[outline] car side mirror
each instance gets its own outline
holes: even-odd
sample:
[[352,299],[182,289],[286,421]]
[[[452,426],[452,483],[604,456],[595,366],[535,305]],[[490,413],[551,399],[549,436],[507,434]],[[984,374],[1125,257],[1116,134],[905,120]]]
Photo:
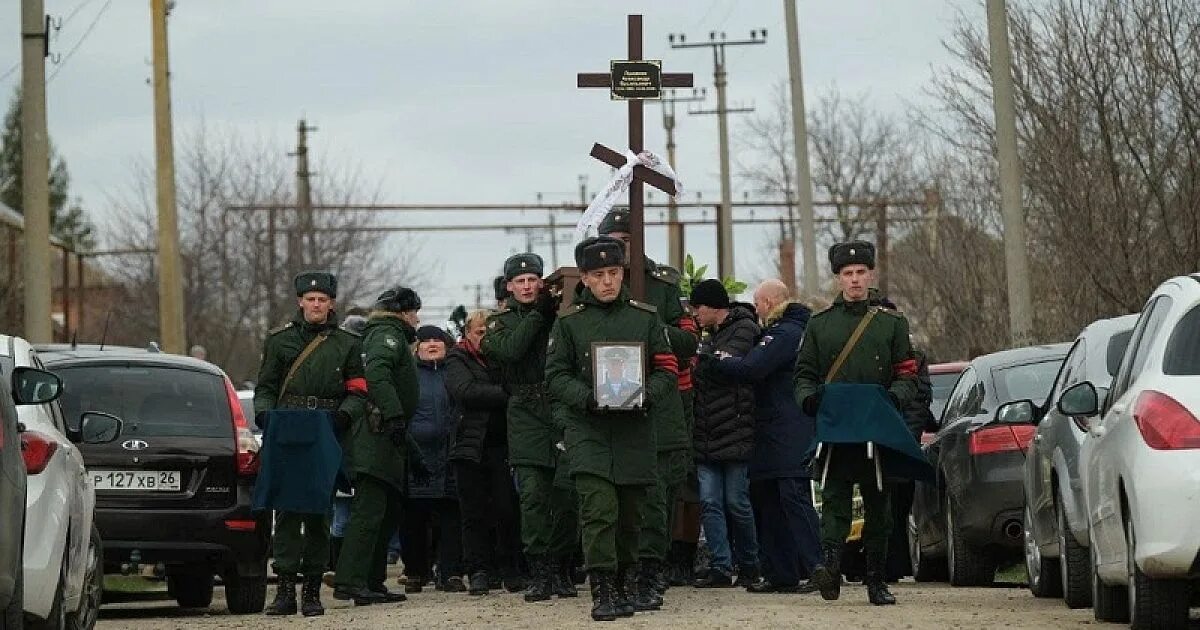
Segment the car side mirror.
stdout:
[[43,370],[29,367],[16,367],[12,377],[12,393],[14,402],[19,405],[32,405],[49,403],[58,398],[62,391],[62,381],[57,375]]
[[121,435],[123,421],[112,415],[99,412],[86,412],[81,416],[78,442],[86,444],[105,444],[113,442]]
[[1032,424],[1034,421],[1036,408],[1034,404],[1031,400],[1018,400],[1002,405],[997,411],[993,419],[997,423],[1009,425],[1026,424]]
[[1064,415],[1072,418],[1097,415],[1099,406],[1099,396],[1097,390],[1090,382],[1081,382],[1067,389],[1059,399],[1057,405],[1058,411]]

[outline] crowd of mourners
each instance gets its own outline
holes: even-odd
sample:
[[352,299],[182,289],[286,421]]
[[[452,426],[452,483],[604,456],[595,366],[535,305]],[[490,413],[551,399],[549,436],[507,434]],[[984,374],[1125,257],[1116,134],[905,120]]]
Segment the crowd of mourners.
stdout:
[[[369,312],[337,321],[337,279],[327,272],[305,272],[294,279],[299,308],[293,320],[268,334],[255,394],[256,418],[265,431],[256,507],[275,511],[274,570],[280,581],[267,615],[322,615],[321,584],[333,587],[333,598],[365,605],[401,601],[427,587],[479,597],[497,590],[522,593],[527,603],[574,597],[585,582],[593,599],[591,618],[605,620],[660,609],[670,587],[743,588],[752,593],[818,593],[827,600],[840,597],[844,543],[851,531],[853,492],[857,485],[865,514],[862,578],[872,605],[895,604],[886,584],[904,574],[904,563],[888,559],[889,539],[903,539],[905,480],[880,474],[892,452],[875,446],[872,426],[907,419],[913,436],[919,435],[930,400],[921,356],[910,347],[907,321],[873,288],[874,250],[867,242],[839,243],[829,254],[840,292],[819,310],[793,298],[784,282],[768,279],[753,290],[753,305],[734,301],[718,279],[700,281],[684,297],[678,271],[644,260],[643,299],[630,299],[628,212],[615,211],[574,251],[580,284],[549,287],[542,259],[531,252],[510,256],[495,281],[496,308],[469,312],[456,333],[420,322],[421,299],[411,288],[396,287],[381,294]],[[328,478],[328,496],[318,496],[288,487],[298,477]],[[387,587],[387,564],[402,564],[404,593]],[[876,395],[890,411],[863,415],[855,408]],[[823,510],[814,509],[813,478],[822,481]],[[894,555],[907,559],[902,543],[891,543]],[[322,440],[339,445],[334,455],[321,448]]]

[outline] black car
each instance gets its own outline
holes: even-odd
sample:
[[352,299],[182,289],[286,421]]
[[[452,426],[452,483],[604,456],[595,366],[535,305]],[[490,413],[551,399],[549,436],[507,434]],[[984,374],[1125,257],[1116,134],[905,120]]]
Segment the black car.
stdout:
[[23,546],[25,527],[26,497],[26,466],[23,454],[16,405],[48,403],[56,398],[61,390],[59,379],[50,373],[27,367],[19,367],[0,377],[0,630],[14,630],[23,627]]
[[1034,434],[1031,416],[996,418],[996,411],[1006,402],[1025,399],[1043,401],[1048,394],[1069,347],[1068,343],[1003,351],[973,359],[960,376],[941,415],[937,432],[923,447],[937,474],[937,484],[917,483],[909,524],[909,548],[916,580],[923,581],[946,579],[954,586],[980,586],[992,584],[998,563],[1023,558],[1023,476],[1025,455]]
[[45,364],[63,379],[65,388],[61,403],[68,419],[92,410],[107,413],[124,420],[123,434],[113,445],[83,446],[83,456],[96,487],[96,522],[104,540],[105,573],[134,573],[144,564],[159,567],[167,577],[168,591],[182,607],[207,607],[212,601],[215,575],[222,578],[229,610],[235,614],[258,613],[264,608],[271,529],[268,516],[251,512],[252,487],[258,468],[257,446],[230,380],[217,366],[192,358],[133,348],[51,345],[37,347]]

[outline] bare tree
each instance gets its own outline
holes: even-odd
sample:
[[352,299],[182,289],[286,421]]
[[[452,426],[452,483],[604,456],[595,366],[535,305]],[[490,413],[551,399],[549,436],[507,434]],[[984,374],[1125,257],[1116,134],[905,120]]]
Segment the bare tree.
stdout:
[[[282,322],[295,307],[290,280],[307,259],[312,267],[333,271],[339,278],[339,304],[343,307],[369,300],[385,286],[399,282],[416,283],[421,279],[411,275],[416,247],[384,247],[386,236],[370,230],[374,217],[354,210],[314,212],[312,232],[305,232],[295,207],[294,167],[287,157],[287,147],[269,141],[245,139],[232,132],[214,132],[202,125],[185,135],[177,161],[177,190],[185,289],[185,311],[189,342],[206,345],[210,359],[238,379],[253,378],[265,330]],[[110,332],[110,340],[144,344],[157,330],[157,277],[152,255],[132,254],[113,260],[106,268],[123,286],[127,305]],[[134,166],[131,188],[115,202],[117,210],[109,230],[108,243],[115,249],[149,249],[155,246],[154,180],[152,171],[142,163]],[[364,181],[359,168],[327,160],[319,165],[320,178],[313,180],[314,203],[335,206],[376,202],[378,187]],[[275,230],[270,227],[271,214],[275,216]],[[248,206],[252,209],[234,209],[230,206]],[[307,246],[307,251],[288,251]]]

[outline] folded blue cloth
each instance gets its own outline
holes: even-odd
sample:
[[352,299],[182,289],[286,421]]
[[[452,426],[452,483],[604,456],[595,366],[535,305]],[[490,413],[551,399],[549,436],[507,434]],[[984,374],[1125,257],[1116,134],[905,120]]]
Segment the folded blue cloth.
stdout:
[[260,454],[260,469],[253,491],[252,509],[313,514],[324,514],[328,512],[342,464],[342,451],[334,432],[333,414],[328,410],[279,409],[266,412],[262,448]]
[[900,412],[896,409],[884,388],[877,384],[831,383],[824,386],[816,423],[816,443],[837,444],[862,444],[871,441],[884,454],[882,461],[883,475],[888,478],[920,480],[932,482],[936,479],[933,468],[906,426]]

